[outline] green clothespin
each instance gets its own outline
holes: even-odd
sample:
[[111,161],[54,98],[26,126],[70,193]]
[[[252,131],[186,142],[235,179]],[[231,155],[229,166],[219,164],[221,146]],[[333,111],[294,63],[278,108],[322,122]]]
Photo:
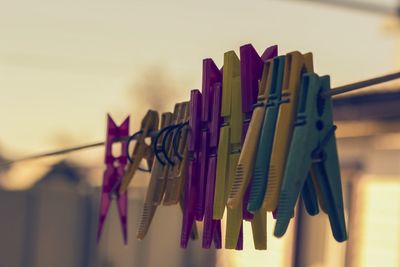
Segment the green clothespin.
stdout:
[[[269,85],[269,93],[265,109],[265,113],[257,150],[253,174],[253,180],[249,197],[249,202],[247,207],[248,211],[254,213],[258,211],[262,206],[266,189],[267,183],[268,169],[271,155],[276,123],[279,110],[279,106],[281,98],[281,92],[284,73],[285,60],[285,56],[280,56],[273,59],[270,70],[272,73],[272,77]],[[263,76],[268,74],[266,72],[267,68],[265,66]]]
[[320,77],[312,73],[308,73],[303,76],[302,84],[300,94],[300,99],[294,126],[293,137],[289,151],[280,194],[277,216],[277,222],[275,228],[274,235],[279,237],[283,235],[287,228],[301,189],[309,175],[309,171],[311,166],[311,172],[320,189],[325,208],[328,214],[334,238],[338,241],[341,242],[347,239],[347,235],[344,215],[340,173],[338,156],[334,131],[336,128],[333,123],[332,106],[331,98],[323,98],[322,94],[330,90],[330,81],[329,76]]
[[[274,59],[271,66],[271,79],[268,90],[269,94],[265,109],[265,115],[258,145],[253,174],[253,181],[249,197],[248,211],[255,213],[261,208],[264,198],[267,186],[269,167],[274,139],[276,125],[279,109],[281,102],[284,104],[285,100],[281,101],[281,93],[283,84],[285,64],[285,56],[281,56]],[[316,194],[311,177],[306,182],[303,188],[302,194],[307,212],[311,215],[316,215],[319,211]]]
[[[268,179],[264,198],[263,207],[266,211],[275,211],[278,203],[284,171],[287,164],[287,156],[292,138],[293,128],[293,122],[295,118],[297,109],[299,92],[301,84],[301,80],[302,74],[313,71],[312,53],[308,53],[303,55],[296,51],[287,54],[281,95],[281,99],[279,107],[278,119],[277,119],[268,174]],[[314,190],[308,190],[314,188],[309,186],[312,182],[311,177],[305,188],[303,199],[307,210],[309,214],[314,215],[319,213],[317,197]]]

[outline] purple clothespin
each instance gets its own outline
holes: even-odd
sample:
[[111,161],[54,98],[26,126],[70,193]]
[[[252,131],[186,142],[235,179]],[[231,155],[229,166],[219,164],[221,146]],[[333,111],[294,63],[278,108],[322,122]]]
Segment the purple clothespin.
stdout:
[[[277,56],[277,46],[272,46],[266,49],[261,57],[259,56],[257,52],[251,44],[247,44],[240,47],[241,71],[241,79],[242,101],[242,111],[244,112],[245,118],[243,123],[242,140],[244,141],[249,125],[250,120],[253,112],[253,106],[257,101],[259,81],[261,78],[265,61]],[[246,220],[252,220],[254,215],[247,211],[247,207],[251,182],[250,182],[245,194],[243,201],[243,218]]]
[[190,111],[189,126],[188,139],[189,143],[188,148],[188,174],[185,182],[184,189],[183,217],[181,235],[181,247],[186,248],[188,243],[194,222],[195,216],[195,206],[198,196],[198,185],[200,178],[200,155],[201,129],[200,125],[202,105],[202,96],[199,90],[192,90],[190,97]]
[[213,219],[213,205],[215,185],[217,157],[217,153],[219,137],[220,121],[220,114],[222,94],[222,74],[211,58],[203,60],[203,79],[202,92],[203,98],[202,107],[201,134],[201,161],[199,188],[199,196],[197,208],[197,219],[201,220],[204,215],[204,226],[202,248],[210,248],[213,238],[216,248],[222,248],[221,233],[221,221]]
[[120,183],[125,171],[125,167],[127,163],[127,152],[126,141],[123,141],[114,145],[121,145],[121,153],[118,157],[113,156],[112,150],[113,142],[118,139],[129,137],[129,123],[130,119],[129,116],[125,119],[123,123],[118,127],[109,114],[107,117],[107,137],[105,145],[105,159],[106,169],[104,172],[101,196],[97,237],[97,242],[99,242],[102,232],[105,220],[110,207],[110,203],[113,197],[116,197],[118,209],[122,230],[124,243],[127,244],[127,192],[123,193],[119,193]]
[[208,170],[210,141],[210,132],[213,110],[213,105],[214,83],[222,83],[222,73],[215,64],[212,59],[204,59],[203,62],[202,94],[202,102],[201,125],[201,132],[200,165],[200,176],[198,192],[198,200],[196,204],[196,212],[195,216],[197,221],[202,221],[204,216],[205,202],[205,198],[207,179],[208,175],[207,174]]

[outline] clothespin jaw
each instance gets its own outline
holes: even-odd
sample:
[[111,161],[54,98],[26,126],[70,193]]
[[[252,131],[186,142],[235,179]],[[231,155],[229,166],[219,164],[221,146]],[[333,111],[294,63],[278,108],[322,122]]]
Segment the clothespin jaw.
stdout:
[[182,248],[186,248],[189,240],[190,234],[193,228],[195,216],[195,207],[198,197],[198,188],[200,164],[200,155],[201,133],[201,122],[202,100],[202,96],[200,90],[192,90],[190,96],[190,112],[188,138],[188,174],[184,184],[183,214],[181,236],[181,240],[180,244]]
[[[254,213],[261,209],[264,198],[267,183],[268,169],[271,156],[273,142],[277,117],[279,109],[279,102],[281,98],[281,92],[285,62],[285,56],[278,56],[272,60],[272,62],[265,63],[264,69],[261,81],[265,81],[267,76],[270,75],[271,79],[269,84],[261,82],[261,86],[269,86],[267,99],[265,106],[265,111],[263,123],[260,132],[260,136],[254,163],[253,180],[251,186],[249,201],[247,208],[250,212]],[[266,66],[270,63],[271,67]]]
[[[171,154],[174,154],[174,165],[170,166],[170,170],[168,176],[168,180],[163,203],[165,205],[173,205],[178,203],[181,198],[182,184],[184,178],[187,172],[187,127],[182,127],[184,123],[186,123],[189,118],[189,102],[182,102],[177,105],[178,115],[176,121],[177,128],[174,132],[170,146]],[[174,142],[178,139],[176,150]],[[181,156],[183,158],[180,158],[176,155],[178,152]]]
[[341,242],[347,239],[346,229],[344,216],[340,173],[338,156],[334,132],[335,128],[333,123],[332,106],[331,99],[325,99],[320,96],[330,89],[330,81],[328,76],[320,77],[318,75],[310,73],[303,76],[302,88],[300,94],[300,100],[295,125],[292,142],[290,148],[282,186],[282,191],[279,200],[279,206],[277,216],[277,221],[274,233],[277,236],[281,236],[285,233],[301,189],[309,175],[310,165],[321,190],[323,200],[329,217],[333,234],[336,240]]
[[113,155],[112,150],[113,145],[116,139],[125,138],[129,136],[129,117],[126,118],[122,124],[118,127],[109,114],[107,117],[107,134],[105,146],[105,160],[106,168],[104,172],[101,196],[97,237],[97,242],[99,242],[103,229],[106,217],[108,213],[111,201],[114,195],[116,198],[118,210],[123,236],[124,243],[127,244],[127,193],[119,193],[120,180],[124,173],[124,169],[127,162],[126,151],[126,141],[122,141],[121,143],[115,143],[115,145],[121,146],[121,154],[117,157]]
[[310,53],[303,55],[296,51],[286,55],[286,62],[284,72],[284,77],[282,89],[282,97],[280,103],[277,123],[276,124],[272,154],[270,162],[267,187],[263,204],[264,209],[267,211],[273,211],[276,209],[284,170],[286,163],[287,154],[292,136],[293,128],[293,122],[295,117],[298,100],[298,97],[302,73],[307,72],[312,72],[312,54]]
[[[148,231],[157,208],[160,204],[163,198],[164,194],[167,177],[165,177],[165,173],[164,169],[168,167],[165,161],[158,153],[161,151],[163,138],[167,132],[163,131],[164,132],[160,132],[155,144],[156,148],[153,153],[157,153],[157,159],[153,161],[153,164],[149,183],[141,216],[137,233],[137,238],[142,241],[146,235]],[[161,114],[161,129],[165,129],[172,124],[172,120],[173,114],[170,112],[166,112]]]
[[[145,143],[145,138],[149,137],[151,132],[154,132],[158,130],[159,117],[157,111],[149,110],[143,119],[141,123],[141,133],[138,138],[132,153],[132,163],[129,164],[122,180],[120,191],[125,193],[129,184],[139,167],[140,163],[142,159],[147,159],[148,166],[152,166],[153,162],[154,155],[150,146]],[[154,139],[151,140],[154,141]]]

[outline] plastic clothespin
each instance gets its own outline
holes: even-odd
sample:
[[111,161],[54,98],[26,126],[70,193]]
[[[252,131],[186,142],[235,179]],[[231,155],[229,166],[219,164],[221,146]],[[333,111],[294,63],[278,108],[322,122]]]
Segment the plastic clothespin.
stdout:
[[[285,56],[279,56],[274,58],[271,63],[265,63],[264,69],[261,81],[260,86],[268,86],[267,90],[268,94],[265,105],[265,113],[258,144],[256,156],[254,161],[253,180],[251,184],[251,188],[247,210],[253,213],[257,212],[261,207],[264,199],[268,173],[268,168],[270,160],[275,131],[276,122],[279,109],[279,102],[281,98],[281,91],[284,73],[285,60]],[[269,84],[265,83],[268,75],[271,77]]]
[[272,73],[271,68],[272,61],[267,61],[264,66],[264,72],[268,75],[263,75],[259,87],[259,93],[257,102],[254,106],[253,112],[240,156],[236,169],[236,176],[230,193],[229,204],[232,208],[239,205],[237,204],[242,202],[245,191],[250,182],[252,175],[253,166],[255,153],[257,149],[261,127],[263,123],[265,111],[265,105],[269,92],[268,88],[271,83],[273,71]]
[[172,124],[172,119],[173,115],[169,111],[161,114],[161,128],[159,133],[155,140],[155,144],[156,148],[154,150],[157,159],[153,161],[153,164],[149,183],[146,195],[142,213],[140,220],[139,227],[137,233],[137,238],[141,240],[143,239],[147,233],[158,205],[161,203],[164,195],[166,180],[165,174],[165,170],[168,166],[165,160],[158,154],[161,150],[163,138],[166,133],[165,129]]
[[[157,111],[149,110],[146,114],[141,123],[141,133],[138,138],[132,153],[132,163],[128,164],[128,166],[122,181],[121,185],[120,192],[125,192],[127,189],[131,180],[132,180],[134,175],[139,168],[140,163],[142,159],[146,159],[147,163],[149,167],[153,165],[154,154],[151,148],[151,145],[145,144],[145,138],[149,137],[151,133],[157,131],[159,122],[159,116]],[[155,140],[152,136],[152,142]]]
[[186,249],[190,235],[195,224],[195,207],[198,197],[198,191],[200,176],[200,156],[201,134],[201,126],[202,96],[200,90],[192,90],[190,96],[190,112],[188,138],[188,171],[187,178],[184,183],[183,210],[183,214],[181,236],[180,246]]
[[[187,121],[189,117],[189,102],[183,102],[178,104],[177,103],[178,115],[175,122],[177,127],[173,134],[170,146],[170,152],[174,161],[174,165],[170,167],[168,175],[166,189],[164,198],[163,205],[172,205],[176,204],[180,201],[182,194],[182,183],[184,179],[187,172],[187,128],[181,128]],[[178,137],[177,149],[174,146],[174,142],[176,143]]]
[[[216,248],[222,248],[221,233],[221,221],[213,219],[214,196],[217,160],[217,153],[219,140],[220,118],[222,94],[222,76],[220,71],[211,59],[205,59],[203,62],[203,99],[202,122],[201,156],[200,183],[199,193],[200,195],[199,202],[201,202],[202,186],[205,185],[204,204],[204,212],[203,237],[202,248],[210,248],[213,238]],[[200,216],[201,208],[199,205],[197,211]]]
[[[268,179],[265,196],[263,203],[263,208],[268,211],[274,211],[277,207],[278,200],[285,167],[286,163],[287,155],[292,137],[294,117],[295,118],[301,79],[301,75],[306,72],[313,72],[312,54],[308,53],[303,55],[298,51],[286,54],[286,60],[281,98],[275,132],[271,158],[269,166]],[[314,191],[310,190],[304,194],[304,198],[307,209],[310,214],[318,214],[318,205]],[[311,187],[305,187],[306,190]]]
[[[224,53],[223,82],[221,112],[222,122],[220,130],[220,135],[218,149],[216,180],[214,195],[213,219],[217,220],[221,220],[223,216],[228,195],[228,191],[232,186],[235,168],[239,158],[242,141],[242,133],[243,115],[241,105],[242,98],[241,97],[240,61],[234,51]],[[227,223],[225,239],[225,248],[241,250],[243,248],[242,213],[242,207],[227,210]]]
[[118,127],[109,114],[107,117],[107,134],[105,148],[105,158],[106,170],[104,171],[100,205],[99,218],[97,237],[97,242],[99,242],[103,229],[106,217],[108,213],[111,201],[114,196],[116,197],[118,211],[122,229],[124,243],[127,244],[127,192],[120,193],[119,188],[121,179],[124,174],[125,166],[127,162],[126,149],[126,145],[127,141],[123,141],[114,145],[121,145],[121,152],[120,156],[114,156],[112,147],[116,140],[129,137],[129,117],[126,118],[122,124]]
[[196,211],[195,216],[197,221],[202,221],[204,216],[206,187],[207,183],[209,165],[210,143],[210,129],[213,111],[213,101],[214,83],[222,83],[222,74],[215,64],[212,59],[203,59],[203,66],[202,89],[202,104],[200,126],[200,174],[198,186],[198,199],[196,205],[195,203]]
[[[264,62],[276,56],[277,56],[277,46],[273,46],[266,49],[261,58],[251,44],[247,44],[240,48],[241,66],[241,82],[242,104],[242,110],[244,114],[244,118],[242,130],[242,142],[245,142],[249,125],[251,119],[253,114],[253,105],[256,104],[259,85],[259,81],[262,76]],[[261,250],[266,249],[266,215],[264,211],[254,215],[247,211],[247,205],[249,189],[249,184],[251,179],[251,175],[247,176],[247,180],[241,178],[244,177],[235,175],[233,184],[228,196],[228,206],[231,210],[242,206],[243,212],[243,218],[247,220],[251,220],[252,225],[253,237],[255,248]],[[238,188],[242,189],[237,191]]]
[[338,155],[335,136],[335,131],[336,127],[333,123],[332,105],[331,98],[323,98],[322,94],[330,90],[330,81],[329,76],[320,77],[316,74],[311,73],[303,75],[299,104],[297,111],[297,115],[294,125],[293,138],[290,147],[281,190],[277,215],[277,222],[275,228],[274,234],[279,237],[285,233],[298,198],[300,191],[308,178],[310,167],[321,191],[324,204],[329,217],[333,235],[336,240],[341,242],[347,239],[347,235],[344,215],[341,182]]

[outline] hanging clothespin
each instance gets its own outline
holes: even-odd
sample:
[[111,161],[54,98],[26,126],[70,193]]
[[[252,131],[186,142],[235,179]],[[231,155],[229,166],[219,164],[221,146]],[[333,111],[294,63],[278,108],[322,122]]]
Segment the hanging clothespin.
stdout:
[[[285,60],[285,56],[279,56],[274,58],[271,63],[266,63],[265,64],[261,81],[260,87],[265,86],[269,87],[266,89],[268,96],[265,105],[265,111],[263,123],[256,152],[257,151],[254,163],[253,180],[251,184],[251,188],[247,210],[253,213],[257,212],[261,207],[264,199],[268,173],[268,169],[271,155],[277,117],[279,109],[279,104],[281,97],[281,91],[284,73]],[[268,75],[271,77],[269,84],[265,83]]]
[[[120,193],[120,184],[122,177],[124,174],[125,165],[127,164],[127,150],[126,145],[127,141],[123,141],[119,143],[113,143],[121,139],[129,137],[129,117],[126,118],[122,124],[118,127],[109,114],[107,117],[107,134],[105,146],[105,158],[106,170],[104,171],[101,196],[97,237],[97,242],[99,242],[103,229],[106,217],[108,213],[111,201],[115,196],[117,203],[118,211],[122,229],[124,243],[127,244],[127,192]],[[116,145],[121,146],[121,153],[118,157],[113,155],[113,144]]]
[[[296,51],[286,55],[286,61],[284,73],[284,78],[278,116],[275,132],[271,158],[269,166],[268,180],[263,205],[264,209],[268,211],[275,211],[277,204],[286,163],[287,155],[292,137],[294,119],[296,114],[301,78],[302,74],[308,72],[313,72],[313,67],[312,54],[308,53],[304,55]],[[311,178],[304,188],[303,198],[307,210],[310,214],[314,215],[319,212],[317,198],[312,183]]]
[[156,160],[153,161],[153,165],[151,169],[151,174],[145,200],[137,234],[137,238],[141,240],[143,239],[147,233],[158,205],[161,203],[163,198],[165,189],[165,185],[167,180],[165,176],[165,170],[168,166],[166,160],[162,156],[157,153],[161,152],[163,139],[166,133],[167,127],[172,124],[172,120],[173,114],[170,112],[166,112],[161,114],[161,126],[160,131],[157,136],[154,144],[155,146],[154,152],[156,155]]
[[266,99],[269,92],[267,85],[271,84],[272,77],[271,66],[272,61],[267,61],[264,66],[264,73],[267,75],[263,75],[259,87],[259,91],[257,101],[254,105],[253,114],[250,120],[248,129],[242,149],[236,169],[236,176],[230,193],[229,204],[232,207],[238,206],[237,202],[241,204],[249,183],[252,176],[254,157],[257,147],[261,127],[264,119]]
[[[124,192],[128,189],[129,184],[136,172],[139,168],[141,160],[144,159],[147,161],[147,164],[150,168],[153,164],[154,154],[151,148],[151,145],[146,144],[145,139],[150,136],[150,133],[157,131],[159,122],[159,116],[157,111],[149,110],[146,114],[141,123],[140,133],[135,144],[134,149],[131,156],[132,162],[128,164],[127,169],[124,176],[122,180],[120,191]],[[155,138],[151,137],[151,141],[153,142]]]
[[[221,221],[213,219],[214,196],[217,160],[217,154],[219,139],[220,119],[220,115],[222,92],[222,77],[221,72],[214,63],[212,59],[205,59],[203,62],[203,86],[202,91],[203,99],[201,143],[201,167],[200,171],[199,202],[202,202],[202,191],[205,190],[204,195],[204,212],[203,237],[202,248],[210,248],[212,240],[214,239],[215,247],[222,248],[221,233]],[[201,216],[201,205],[197,205],[198,216]],[[202,189],[203,185],[206,188]]]
[[[240,66],[240,61],[234,51],[224,53],[223,82],[221,112],[222,119],[221,124],[218,151],[216,178],[214,197],[213,219],[220,220],[223,218],[229,188],[232,186],[234,174],[233,173],[239,158],[242,140],[243,115],[241,105],[242,98],[241,93]],[[225,240],[225,248],[230,249],[235,249],[239,250],[243,249],[242,212],[242,207],[234,209],[228,209]]]
[[[259,80],[261,79],[264,65],[264,62],[276,56],[277,56],[277,46],[268,47],[260,58],[258,54],[251,44],[242,46],[240,49],[241,61],[241,81],[242,103],[242,110],[244,114],[244,118],[242,130],[242,142],[245,143],[245,139],[248,133],[249,126],[253,113],[253,106],[257,100],[257,95],[259,87]],[[228,196],[228,209],[236,209],[240,207],[243,209],[243,218],[247,220],[251,220],[252,226],[254,244],[256,249],[266,249],[266,216],[265,212],[259,212],[254,215],[247,211],[247,206],[249,186],[251,178],[251,174],[246,177],[239,175],[235,175],[233,183]],[[244,146],[241,153],[243,153]]]
[[187,248],[188,241],[193,228],[195,225],[196,203],[198,200],[200,173],[200,156],[201,134],[201,124],[202,102],[202,93],[198,90],[192,90],[190,96],[190,110],[188,138],[188,171],[187,178],[184,183],[183,213],[181,236],[180,246],[183,248]]
[[172,205],[176,204],[180,201],[182,194],[182,184],[187,173],[187,128],[185,126],[189,118],[189,102],[183,102],[176,105],[178,114],[175,123],[176,127],[173,133],[169,147],[172,158],[174,162],[174,165],[170,167],[168,175],[163,205]]
[[300,191],[305,183],[309,176],[310,167],[321,192],[324,205],[329,217],[333,235],[336,240],[341,242],[347,239],[347,235],[345,222],[339,163],[335,135],[336,126],[334,126],[333,121],[332,102],[330,97],[324,99],[323,94],[330,90],[330,80],[329,76],[320,77],[316,74],[310,73],[303,75],[302,85],[299,98],[299,105],[297,110],[297,114],[294,124],[293,136],[288,155],[282,186],[277,214],[277,222],[275,228],[274,234],[279,237],[283,235],[287,228],[298,198]]

